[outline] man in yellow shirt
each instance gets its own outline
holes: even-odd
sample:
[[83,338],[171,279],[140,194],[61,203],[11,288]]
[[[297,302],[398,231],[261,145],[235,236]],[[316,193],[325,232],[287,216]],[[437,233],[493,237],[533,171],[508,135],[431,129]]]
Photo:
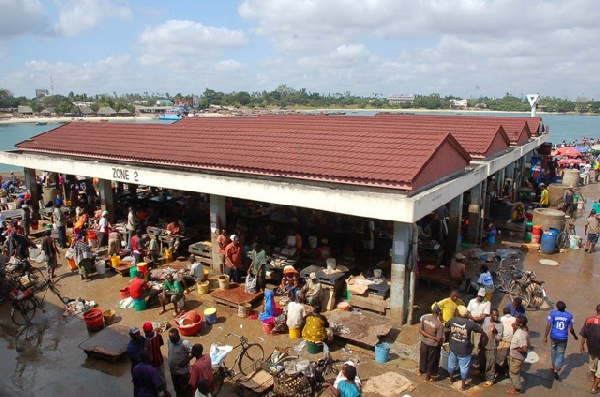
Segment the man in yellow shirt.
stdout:
[[447,324],[445,323],[457,315],[457,306],[465,306],[464,302],[458,298],[458,290],[452,290],[449,297],[437,302],[432,305],[432,310],[437,305],[441,309],[442,313],[442,319],[443,324]]
[[541,207],[545,208],[549,206],[549,193],[547,189],[546,188],[544,183],[540,183],[539,185],[540,189],[540,203]]

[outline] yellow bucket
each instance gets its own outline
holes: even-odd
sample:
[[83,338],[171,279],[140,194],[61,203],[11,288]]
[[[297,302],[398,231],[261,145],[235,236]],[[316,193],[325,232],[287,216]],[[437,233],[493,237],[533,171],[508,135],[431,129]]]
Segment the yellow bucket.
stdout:
[[294,339],[301,338],[301,333],[302,329],[300,328],[289,328],[289,338]]
[[105,325],[109,325],[115,322],[115,320],[116,312],[112,309],[108,309],[104,311],[104,315]]
[[173,255],[171,249],[167,248],[165,250],[165,258],[167,263],[169,263],[173,261]]
[[210,290],[210,283],[207,281],[198,281],[197,284],[197,291],[199,295],[201,295],[208,294]]
[[120,256],[116,255],[112,255],[110,259],[111,262],[111,266],[116,267],[120,265],[121,264],[121,260]]

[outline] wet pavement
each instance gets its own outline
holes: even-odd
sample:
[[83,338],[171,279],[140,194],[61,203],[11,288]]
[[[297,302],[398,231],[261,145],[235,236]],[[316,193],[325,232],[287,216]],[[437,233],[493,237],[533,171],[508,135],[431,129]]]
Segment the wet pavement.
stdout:
[[[89,357],[77,346],[91,335],[80,316],[66,318],[62,316],[62,305],[56,296],[48,292],[45,297],[46,313],[37,313],[32,327],[16,327],[10,321],[10,306],[5,302],[0,304],[0,390],[0,396],[84,396],[89,397],[132,395],[132,390],[128,359],[112,363]],[[550,306],[562,299],[575,318],[577,334],[585,318],[594,314],[595,307],[600,301],[600,253],[588,254],[581,249],[548,256],[530,251],[524,258],[524,268],[536,272],[539,279],[544,280]],[[426,384],[415,374],[419,340],[417,326],[404,326],[393,330],[385,340],[391,343],[391,360],[384,364],[375,363],[373,351],[336,341],[332,346],[333,358],[343,360],[350,358],[360,360],[359,372],[363,380],[388,371],[398,372],[412,380],[417,387],[409,395],[414,396],[429,396],[441,393],[448,395],[501,396],[511,383],[505,378],[488,390],[481,388],[479,379],[473,379],[471,388],[465,394],[451,388],[444,370],[437,382]],[[541,357],[538,363],[524,366],[524,390],[526,395],[539,396],[581,396],[589,394],[590,384],[587,379],[587,353],[579,354],[579,341],[569,340],[560,381],[554,381],[550,369],[550,348],[542,344],[548,310],[527,311],[531,333],[532,349]],[[97,276],[90,282],[81,281],[76,273],[71,272],[62,255],[58,286],[62,294],[72,298],[95,300],[104,309],[115,309],[118,323],[140,326],[146,321],[164,322],[172,320],[172,310],[158,316],[159,308],[150,308],[141,312],[130,309],[118,309],[119,290],[128,285],[129,279],[108,271],[104,277]],[[202,328],[199,336],[186,338],[193,343],[202,343],[206,351],[213,342],[237,342],[234,338],[225,340],[227,332],[239,332],[242,323],[244,333],[253,342],[261,343],[267,355],[276,347],[296,346],[301,340],[290,339],[285,335],[270,336],[264,334],[259,321],[237,318],[237,310],[218,307],[219,323]],[[200,312],[207,307],[212,307],[209,296],[192,292],[187,298],[186,309],[196,309]],[[417,290],[417,303],[425,306],[432,301],[432,292],[423,286]],[[584,197],[600,197],[600,183],[583,188]],[[496,296],[493,302],[502,308],[508,301],[507,296]],[[559,262],[558,266],[540,265],[539,260],[545,258]],[[577,221],[577,232],[583,236],[583,215]],[[230,388],[221,395],[236,395]],[[589,212],[592,199],[588,201],[585,214]],[[313,360],[319,357],[304,353]],[[167,350],[163,346],[163,353],[166,358]],[[322,394],[328,396],[331,392],[327,391]]]

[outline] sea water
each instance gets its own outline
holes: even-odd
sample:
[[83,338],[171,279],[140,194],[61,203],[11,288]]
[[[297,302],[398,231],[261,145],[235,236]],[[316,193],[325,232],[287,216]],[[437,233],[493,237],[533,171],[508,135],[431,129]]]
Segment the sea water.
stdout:
[[[570,142],[575,140],[580,141],[586,136],[595,140],[600,137],[600,116],[590,115],[538,114],[542,118],[544,125],[550,130],[550,137],[549,141],[553,143],[560,143],[564,140]],[[34,136],[58,127],[62,124],[56,123],[51,123],[41,126],[32,124],[0,124],[0,150],[14,150],[16,144]],[[459,114],[473,116],[491,116],[500,117],[504,116],[517,117],[528,117],[530,114],[522,113],[470,112],[420,112],[417,114],[422,114],[455,115]],[[373,116],[377,112],[366,110],[357,110],[345,113],[349,116]],[[4,164],[0,164],[0,172],[8,171],[20,170],[20,168]],[[144,122],[165,123],[164,121],[143,119],[135,122]],[[410,114],[410,108],[405,111]]]

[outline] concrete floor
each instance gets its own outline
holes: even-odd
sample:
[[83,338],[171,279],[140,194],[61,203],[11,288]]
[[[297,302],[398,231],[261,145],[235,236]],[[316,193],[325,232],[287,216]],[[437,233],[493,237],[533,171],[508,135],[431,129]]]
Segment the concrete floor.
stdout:
[[[36,315],[34,326],[25,328],[15,327],[10,320],[8,303],[0,303],[0,374],[0,396],[83,396],[90,397],[131,395],[132,389],[128,361],[112,364],[88,357],[76,346],[90,336],[80,317],[63,318],[60,303],[50,292],[45,297],[47,312]],[[562,299],[575,317],[577,333],[586,317],[594,314],[595,307],[600,301],[600,253],[587,254],[580,250],[570,250],[565,254],[545,255],[534,252],[526,253],[524,267],[537,273],[539,278],[545,281],[550,304]],[[373,352],[337,341],[332,345],[333,357],[342,360],[352,358],[360,360],[359,372],[363,380],[390,371],[398,372],[412,380],[417,387],[411,392],[411,396],[430,396],[435,394],[501,396],[510,385],[509,380],[502,380],[491,389],[482,389],[477,378],[472,381],[473,387],[464,394],[451,387],[443,370],[438,382],[425,384],[416,375],[416,364],[419,340],[416,326],[404,326],[394,330],[386,340],[391,342],[391,360],[385,364],[375,363]],[[540,355],[540,362],[525,367],[525,395],[540,396],[581,396],[589,394],[590,384],[587,380],[587,353],[579,353],[579,342],[570,339],[561,381],[553,381],[549,366],[550,357],[549,346],[543,346],[542,341],[548,310],[527,311],[530,324],[532,349]],[[62,255],[59,285],[62,294],[72,298],[94,299],[104,309],[113,308],[117,313],[117,320],[124,324],[140,326],[146,321],[171,321],[172,310],[159,316],[159,308],[150,308],[141,312],[118,308],[119,290],[129,284],[129,279],[108,271],[106,276],[87,282],[81,281],[76,273],[71,273]],[[237,318],[237,310],[218,308],[219,323],[213,326],[206,326],[199,336],[187,338],[194,343],[202,343],[207,350],[212,342],[225,342],[226,332],[239,332],[241,323],[250,341],[261,343],[268,355],[275,346],[283,347],[296,345],[301,340],[293,340],[284,335],[273,336],[265,335],[259,321]],[[211,306],[208,296],[198,296],[194,290],[188,297],[187,309],[195,308],[199,311]],[[583,188],[584,197],[600,197],[600,183]],[[538,263],[541,258],[550,258],[559,262],[559,266],[546,266]],[[416,304],[429,304],[431,292],[422,290],[418,295],[429,301]],[[582,235],[584,218],[577,219],[577,231]],[[235,395],[230,388],[221,395]],[[507,297],[501,297],[500,307],[507,302]],[[590,203],[584,213],[589,213]],[[331,395],[327,390],[323,395]]]

